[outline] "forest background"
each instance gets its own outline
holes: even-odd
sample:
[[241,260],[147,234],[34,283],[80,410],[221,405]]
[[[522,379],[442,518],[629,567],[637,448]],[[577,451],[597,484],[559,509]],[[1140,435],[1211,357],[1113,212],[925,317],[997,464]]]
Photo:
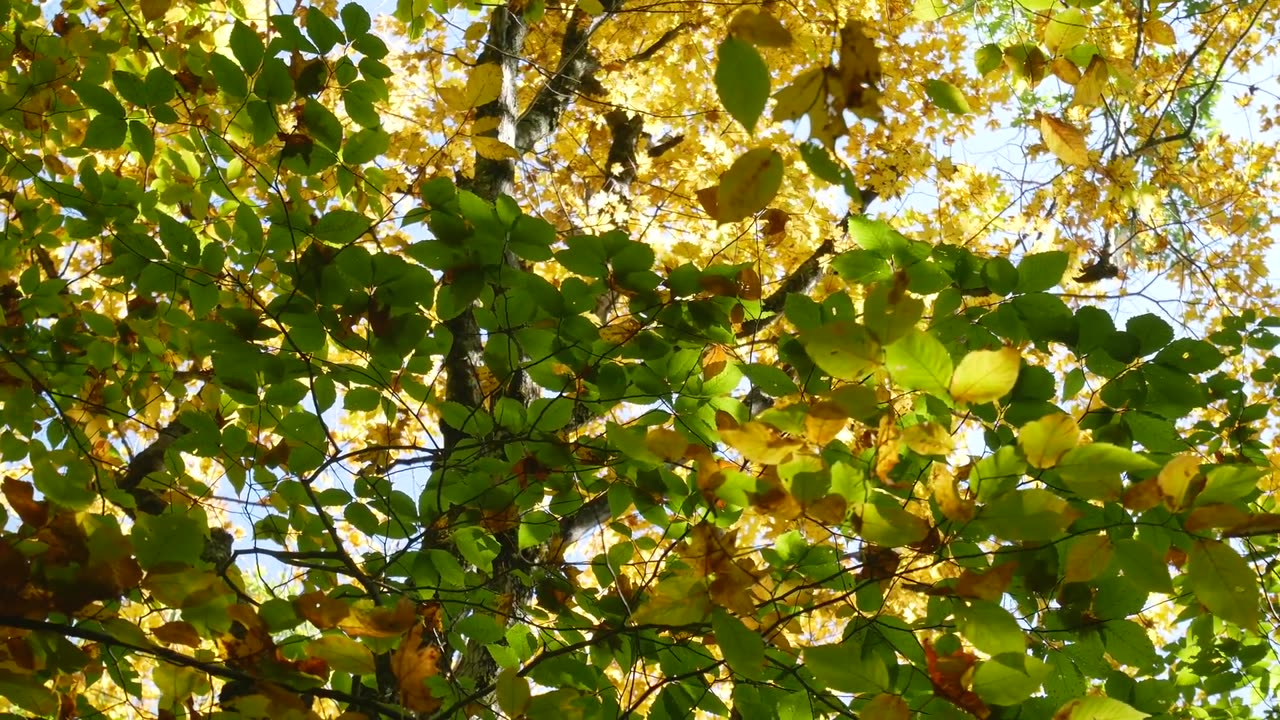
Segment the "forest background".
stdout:
[[497,6],[403,0],[380,18],[359,4],[245,4],[237,0],[0,3],[0,197],[6,212],[0,248],[0,491],[0,691],[6,716],[194,718],[694,717],[1026,718],[1273,717],[1276,671],[1274,426],[1279,315],[1266,258],[1274,255],[1276,8],[1269,2],[1039,0],[987,3],[730,3],[514,0]]

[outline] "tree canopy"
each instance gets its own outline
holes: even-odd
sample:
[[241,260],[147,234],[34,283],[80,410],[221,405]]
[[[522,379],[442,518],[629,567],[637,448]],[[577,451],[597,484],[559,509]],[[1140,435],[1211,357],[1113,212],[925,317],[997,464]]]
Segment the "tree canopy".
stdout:
[[494,4],[399,0],[395,6],[185,0],[22,2],[0,1],[0,310],[0,715],[7,718],[779,718],[1104,720],[1274,717],[1280,512],[1273,456],[1279,315],[1266,261],[1275,226],[1276,6],[1264,0],[1054,0],[737,3],[512,0]]

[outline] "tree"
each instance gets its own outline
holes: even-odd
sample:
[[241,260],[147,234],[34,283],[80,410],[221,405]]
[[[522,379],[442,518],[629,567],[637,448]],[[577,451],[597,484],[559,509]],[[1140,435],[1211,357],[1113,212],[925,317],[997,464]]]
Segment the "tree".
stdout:
[[[1032,718],[1255,717],[1271,693],[1277,517],[1269,447],[1276,319],[1262,257],[1272,225],[1272,148],[1240,140],[1210,123],[1235,69],[1251,73],[1276,21],[1268,4],[1025,2],[1010,6],[631,5],[621,0],[469,6],[404,1],[378,26],[360,4],[249,8],[236,0],[4,6],[4,233],[0,383],[4,503],[0,507],[0,691],[12,715],[191,717],[692,717]],[[1173,279],[1213,300],[1118,319],[1101,306],[1147,272]],[[1025,165],[966,163],[957,152],[985,127],[1011,126]]]

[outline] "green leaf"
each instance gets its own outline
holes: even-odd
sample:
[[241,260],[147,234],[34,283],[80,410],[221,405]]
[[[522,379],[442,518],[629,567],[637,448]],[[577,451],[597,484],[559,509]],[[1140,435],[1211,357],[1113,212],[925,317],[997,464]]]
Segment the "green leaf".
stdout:
[[887,260],[894,259],[909,248],[911,241],[884,221],[872,219],[859,215],[848,219],[848,232],[851,239],[862,248],[875,253]]
[[1052,251],[1025,255],[1018,266],[1019,280],[1016,290],[1021,293],[1030,293],[1048,291],[1059,284],[1067,268],[1070,257],[1068,253],[1061,251]]
[[371,28],[371,19],[367,11],[360,5],[353,2],[345,5],[340,9],[340,14],[347,37],[352,38],[367,33]]
[[379,128],[364,128],[350,135],[342,150],[342,158],[345,163],[356,165],[367,163],[373,160],[387,151],[390,144],[390,135],[385,131]]
[[1007,653],[989,659],[978,666],[973,678],[973,691],[989,704],[1009,706],[1017,705],[1025,701],[1038,691],[1051,670],[1050,666],[1040,659],[1022,654]]
[[492,562],[501,553],[501,547],[496,539],[479,527],[470,526],[461,528],[453,534],[453,539],[459,551],[465,559],[486,575],[493,572]]
[[1138,340],[1141,355],[1145,356],[1157,351],[1165,346],[1174,339],[1174,330],[1165,320],[1153,314],[1148,313],[1130,318],[1126,324],[1127,331]]
[[950,385],[951,396],[958,402],[972,404],[993,402],[1009,393],[1017,382],[1021,366],[1021,355],[1014,347],[1005,347],[995,351],[979,350],[968,353],[955,368]]
[[928,79],[925,84],[925,92],[935,105],[942,109],[955,114],[967,114],[971,112],[967,99],[961,91],[949,82],[939,79]]
[[1156,462],[1130,450],[1107,443],[1090,443],[1067,451],[1057,463],[1056,468],[1069,490],[1084,498],[1094,500],[1112,500],[1120,498],[1123,488],[1121,473],[1152,470],[1160,466]]
[[1039,488],[1013,490],[999,497],[979,511],[979,519],[997,536],[1005,540],[1024,541],[1047,541],[1055,538],[1077,517],[1077,513],[1069,508],[1066,501],[1049,491]]
[[1003,51],[999,45],[992,43],[988,43],[979,48],[975,53],[975,66],[980,75],[987,75],[1004,65],[1004,55]]
[[1251,631],[1256,630],[1260,615],[1260,594],[1257,576],[1254,570],[1233,548],[1222,542],[1211,540],[1200,540],[1193,545],[1189,554],[1187,572],[1190,587],[1199,602],[1215,615]]
[[762,680],[765,660],[765,647],[764,640],[758,632],[750,629],[740,620],[722,610],[717,609],[712,616],[712,630],[726,662],[735,673],[749,679]]
[[898,547],[910,545],[923,541],[929,534],[931,527],[928,521],[904,509],[896,498],[878,492],[871,502],[855,505],[853,511],[857,519],[858,534],[867,541],[883,547]]
[[315,6],[310,6],[307,10],[304,22],[308,34],[320,55],[327,55],[332,48],[345,40],[342,32],[337,25],[326,13]]
[[203,550],[207,533],[204,521],[193,512],[187,513],[169,512],[161,515],[139,514],[133,528],[131,536],[136,558],[140,567],[146,570],[168,563],[190,566],[197,562]]
[[715,75],[715,84],[722,104],[732,117],[739,121],[750,134],[753,130],[766,105],[770,92],[769,69],[755,47],[744,41],[731,37],[720,44]]
[[1116,560],[1124,577],[1141,590],[1169,594],[1174,592],[1167,563],[1160,553],[1148,543],[1133,539],[1125,539],[1114,542]]
[[880,364],[880,345],[865,327],[852,321],[836,321],[820,326],[812,331],[800,333],[800,341],[809,357],[824,371],[836,378],[853,381],[860,380]]
[[122,117],[100,114],[90,121],[81,144],[85,149],[112,150],[119,148],[124,142],[128,127],[126,120]]
[[915,329],[885,349],[885,367],[896,382],[907,390],[921,390],[942,399],[950,398],[949,389],[954,368],[950,355],[944,346],[930,333]]
[[829,689],[845,693],[883,692],[890,688],[888,669],[878,655],[864,657],[860,645],[853,641],[839,644],[806,647],[803,651],[803,665],[821,682]]
[[1120,701],[1105,697],[1097,696],[1089,696],[1069,701],[1057,710],[1052,717],[1056,720],[1140,720],[1149,716]]
[[265,48],[258,33],[237,20],[232,28],[229,38],[229,45],[236,59],[247,74],[251,75],[255,73],[261,64],[265,54]]
[[78,82],[71,85],[78,97],[85,107],[90,108],[101,114],[123,118],[126,114],[124,107],[114,94],[101,86],[85,82]]
[[344,246],[353,242],[372,227],[372,222],[363,214],[348,210],[335,210],[327,213],[317,222],[312,231],[313,236],[329,245]]
[[1252,494],[1257,488],[1259,481],[1273,472],[1271,468],[1235,464],[1216,466],[1205,472],[1206,482],[1204,488],[1196,498],[1194,504],[1198,506],[1219,503],[1230,503]]
[[341,123],[331,111],[313,98],[307,98],[302,114],[302,126],[313,140],[335,152],[341,147],[343,132]]
[[1159,665],[1159,657],[1150,636],[1142,626],[1135,622],[1123,619],[1116,619],[1105,622],[1102,631],[1104,644],[1109,655],[1118,662],[1136,668],[1141,671],[1147,671]]
[[267,59],[254,84],[254,92],[257,96],[270,103],[278,105],[286,103],[294,96],[294,83],[288,68],[281,59],[272,57]]
[[795,383],[787,373],[775,365],[759,363],[749,363],[741,366],[741,370],[754,387],[774,398],[785,397],[797,393],[798,389]]
[[495,698],[499,707],[507,717],[514,718],[524,716],[531,703],[531,693],[529,680],[517,674],[515,668],[505,668],[497,677],[495,683]]
[[974,600],[966,607],[956,609],[957,630],[976,648],[991,655],[999,655],[1003,653],[1026,654],[1026,638],[1016,619],[1006,610],[995,602]]
[[783,177],[785,162],[781,154],[771,148],[756,148],[746,152],[734,162],[721,178],[717,193],[717,220],[721,223],[736,222],[765,209],[780,189]]

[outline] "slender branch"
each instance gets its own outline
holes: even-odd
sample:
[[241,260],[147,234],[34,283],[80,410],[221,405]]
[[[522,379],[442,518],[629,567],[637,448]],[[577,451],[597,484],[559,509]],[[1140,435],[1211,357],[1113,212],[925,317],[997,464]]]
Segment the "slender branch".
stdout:
[[[107,633],[82,627],[12,616],[0,615],[0,626],[37,632],[48,632],[64,637],[70,637],[137,652],[175,665],[197,669],[210,675],[226,679],[252,683],[262,681],[261,677],[218,663],[203,661],[164,647],[149,645],[142,645],[121,640]],[[284,689],[299,694],[325,698],[348,704],[379,716],[401,719],[407,717],[402,709],[324,687],[293,688],[285,684],[272,681]]]
[[807,293],[824,273],[823,259],[834,251],[834,241],[828,238],[785,278],[779,287],[762,302],[761,317],[743,322],[737,336],[743,338],[753,336],[773,324],[781,315],[787,296],[793,293]]

